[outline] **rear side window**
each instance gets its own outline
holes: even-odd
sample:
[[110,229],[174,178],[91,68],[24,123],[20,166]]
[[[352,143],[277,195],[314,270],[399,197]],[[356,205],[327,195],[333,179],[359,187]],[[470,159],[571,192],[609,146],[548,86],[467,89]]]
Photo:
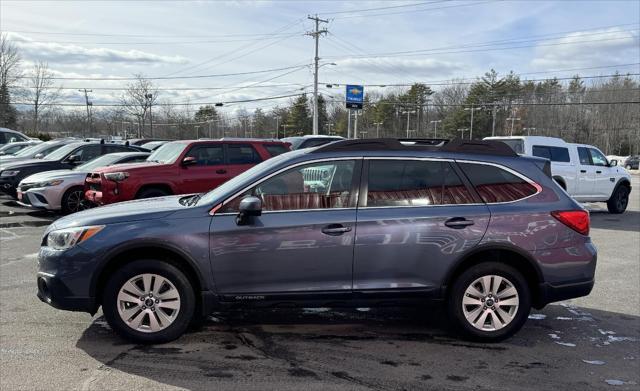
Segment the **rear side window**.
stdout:
[[582,147],[578,147],[578,153],[581,166],[582,165],[591,165],[591,160],[589,152],[587,148]]
[[[367,207],[412,206],[423,206],[447,204],[468,203],[474,202],[467,189],[447,162],[411,160],[371,160],[369,164],[367,202]],[[449,174],[451,178],[444,178]]]
[[133,149],[126,146],[114,145],[106,145],[105,147],[106,151],[105,153],[125,152],[131,152]]
[[461,163],[460,166],[471,182],[482,199],[486,203],[511,202],[536,194],[537,188],[518,176],[511,173],[501,168],[491,165],[471,163]]
[[555,162],[570,162],[570,158],[568,149],[563,147],[543,146],[533,146],[532,150],[532,154],[535,156],[545,158]]
[[227,148],[228,158],[228,164],[256,164],[262,161],[262,160],[258,154],[252,146],[248,144],[228,144]]
[[285,146],[281,144],[264,144],[263,146],[272,157],[288,152],[289,152],[289,149]]

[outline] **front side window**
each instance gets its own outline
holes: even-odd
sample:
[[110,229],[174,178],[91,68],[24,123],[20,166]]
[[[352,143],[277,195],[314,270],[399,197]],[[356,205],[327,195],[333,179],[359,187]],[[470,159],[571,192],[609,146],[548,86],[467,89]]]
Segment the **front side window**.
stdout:
[[224,156],[223,147],[220,143],[216,145],[204,145],[196,146],[189,150],[185,156],[186,157],[192,157],[196,159],[196,166],[211,166],[220,165],[224,164]]
[[259,155],[251,145],[247,144],[228,144],[227,150],[228,156],[228,164],[234,165],[237,164],[256,164],[261,162],[262,160]]
[[262,207],[263,211],[303,210],[342,208],[350,207],[355,202],[351,198],[355,161],[341,161],[314,163],[293,168],[268,179],[252,188],[225,205],[221,212],[237,212],[239,204],[242,198],[251,195],[261,198],[263,203]]
[[78,150],[73,152],[71,155],[77,155],[78,157],[76,161],[79,162],[86,162],[95,158],[101,155],[101,145],[90,145],[82,147]]
[[522,178],[503,169],[492,165],[469,163],[461,163],[460,166],[473,185],[480,196],[485,203],[510,202],[528,197],[537,193],[537,188]]
[[596,149],[592,148],[589,149],[589,150],[593,165],[598,166],[608,166],[608,162],[606,158],[601,152]]

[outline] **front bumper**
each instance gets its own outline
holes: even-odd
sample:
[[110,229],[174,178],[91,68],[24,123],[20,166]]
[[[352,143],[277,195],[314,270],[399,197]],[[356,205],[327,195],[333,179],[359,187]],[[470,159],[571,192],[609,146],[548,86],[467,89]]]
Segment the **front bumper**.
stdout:
[[64,251],[57,251],[47,247],[41,247],[38,257],[37,287],[38,287],[37,295],[40,300],[58,309],[88,312],[92,314],[96,312],[98,307],[91,286],[97,264],[95,256],[78,245]]
[[87,312],[94,314],[97,310],[97,306],[94,298],[90,297],[74,296],[65,284],[55,275],[43,272],[37,273],[37,288],[38,286],[37,296],[41,301],[50,305],[55,308],[63,310]]
[[61,209],[61,204],[60,199],[61,189],[57,189],[54,185],[54,187],[36,188],[32,188],[22,193],[18,187],[17,196],[17,203],[22,206],[36,209],[57,210]]

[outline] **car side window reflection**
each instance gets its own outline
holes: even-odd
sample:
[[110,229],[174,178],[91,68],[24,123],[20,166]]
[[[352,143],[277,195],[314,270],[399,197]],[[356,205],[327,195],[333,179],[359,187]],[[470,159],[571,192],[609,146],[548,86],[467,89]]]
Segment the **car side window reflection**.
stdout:
[[251,195],[261,198],[263,203],[262,207],[264,211],[305,210],[341,208],[349,207],[351,203],[351,191],[355,161],[343,161],[315,163],[293,168],[277,175],[261,183],[228,203],[220,212],[237,212],[239,204],[242,198]]

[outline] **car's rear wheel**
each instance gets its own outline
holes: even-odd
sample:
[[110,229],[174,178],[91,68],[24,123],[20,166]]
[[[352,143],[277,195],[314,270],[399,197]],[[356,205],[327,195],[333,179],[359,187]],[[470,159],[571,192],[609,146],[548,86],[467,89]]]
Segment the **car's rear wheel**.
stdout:
[[607,207],[609,212],[613,214],[619,214],[623,213],[626,209],[628,205],[629,197],[629,188],[624,185],[619,185],[616,189],[609,200],[607,202]]
[[128,264],[116,271],[107,283],[103,298],[103,312],[110,326],[119,334],[125,338],[140,343],[161,343],[173,340],[182,335],[188,328],[193,317],[195,309],[195,297],[192,286],[185,274],[175,267],[165,262],[157,260],[139,260]]
[[461,274],[453,283],[447,305],[450,318],[454,325],[461,334],[468,339],[491,342],[500,341],[513,335],[524,325],[530,311],[531,295],[527,282],[519,271],[512,267],[501,263],[489,262],[472,266]]
[[632,168],[632,166],[631,165],[627,165],[624,167],[628,170],[631,170]]
[[63,214],[69,214],[73,213],[90,208],[92,206],[85,200],[84,193],[84,188],[79,186],[77,187],[73,187],[67,190],[64,194],[61,201],[61,208]]
[[148,198],[161,197],[169,195],[169,194],[166,190],[159,188],[149,188],[147,189],[142,190],[136,195],[136,199],[143,199]]

